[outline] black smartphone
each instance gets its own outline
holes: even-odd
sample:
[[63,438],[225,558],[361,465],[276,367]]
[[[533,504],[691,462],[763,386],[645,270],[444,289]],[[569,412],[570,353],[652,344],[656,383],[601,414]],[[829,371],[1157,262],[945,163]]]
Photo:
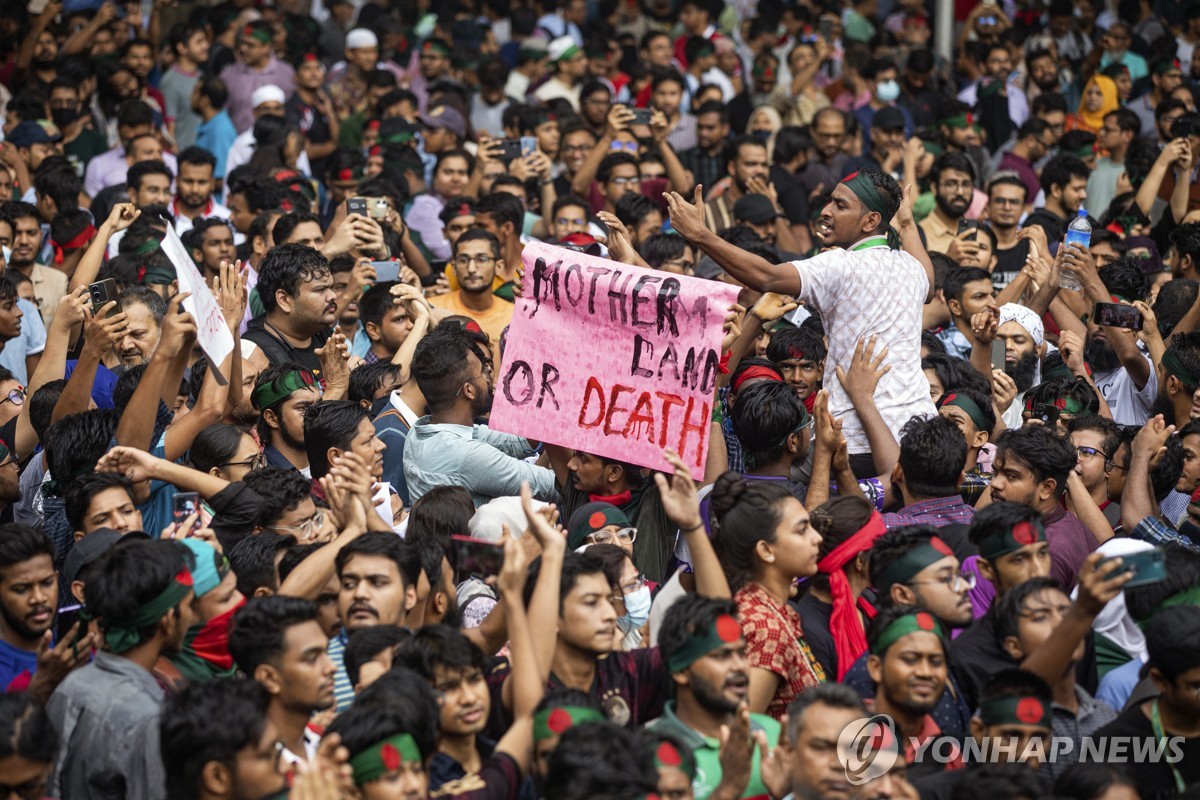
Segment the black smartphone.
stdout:
[[520,139],[505,138],[499,141],[499,158],[504,161],[512,161],[520,158],[522,154],[521,143]]
[[97,311],[107,303],[118,299],[119,292],[115,280],[110,278],[89,284],[89,291],[93,312]]
[[347,200],[347,214],[357,214],[364,217],[368,217],[367,204],[367,199],[364,197],[352,197]]
[[376,272],[376,283],[394,282],[399,280],[399,276],[401,269],[401,262],[393,260],[388,260],[384,261],[372,261],[371,264],[374,268]]
[[[80,614],[84,607],[80,604],[76,604],[60,608],[57,613],[55,642],[62,641],[68,634],[75,623],[79,620]],[[83,635],[86,635],[86,623],[83,627]],[[80,639],[82,635],[77,634]]]
[[631,109],[633,116],[632,124],[650,126],[652,115],[652,109],[645,109],[636,108]]
[[465,536],[452,535],[452,544],[456,551],[457,582],[473,577],[482,579],[498,574],[503,566],[504,558],[503,546],[497,543]]
[[200,518],[201,502],[200,495],[195,492],[178,492],[172,498],[172,508],[173,522],[180,526],[187,517],[194,514],[196,518],[191,527],[185,531],[177,527],[174,538],[182,539],[201,527],[202,522]]
[[977,241],[979,223],[973,220],[959,219],[956,233],[961,234],[966,231],[973,231],[973,233],[964,240],[969,241]]
[[992,343],[991,350],[991,360],[993,368],[1001,371],[1005,370],[1006,364],[1006,342],[1002,339],[997,339]]
[[827,18],[823,18],[819,20],[818,29],[821,36],[827,42],[832,42],[834,30],[834,20]]
[[1093,312],[1093,321],[1096,325],[1104,327],[1115,327],[1139,331],[1143,326],[1143,319],[1140,311],[1131,305],[1116,303],[1096,303]]
[[1032,419],[1038,419],[1046,426],[1052,428],[1056,427],[1060,416],[1060,410],[1056,406],[1045,404],[1036,404],[1032,410]]
[[[1125,586],[1126,588],[1156,583],[1165,579],[1165,572],[1164,553],[1160,548],[1153,549],[1121,556],[1123,563],[1123,572],[1130,572],[1135,576]],[[1113,559],[1109,558],[1100,560],[1096,565],[1097,569]]]

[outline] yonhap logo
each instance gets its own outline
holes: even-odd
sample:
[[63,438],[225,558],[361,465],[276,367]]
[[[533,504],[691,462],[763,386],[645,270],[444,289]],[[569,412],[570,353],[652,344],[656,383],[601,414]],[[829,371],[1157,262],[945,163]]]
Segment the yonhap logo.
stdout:
[[881,714],[855,721],[845,727],[838,737],[838,758],[845,771],[848,782],[852,785],[859,786],[888,773],[900,758],[898,742],[893,721],[890,716]]

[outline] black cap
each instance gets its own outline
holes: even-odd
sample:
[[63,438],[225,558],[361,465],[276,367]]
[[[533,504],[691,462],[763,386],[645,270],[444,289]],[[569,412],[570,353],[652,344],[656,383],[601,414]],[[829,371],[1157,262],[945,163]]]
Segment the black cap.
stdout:
[[122,533],[109,528],[101,528],[93,531],[74,543],[65,561],[63,572],[68,583],[73,583],[84,568],[96,561],[109,551],[116,543],[126,536],[150,540],[149,536],[141,531]]
[[904,115],[897,107],[887,106],[876,112],[872,119],[871,126],[885,131],[903,129],[906,123]]
[[776,211],[772,202],[767,196],[760,194],[747,194],[735,202],[733,209],[733,216],[736,221],[743,221],[755,224],[766,224],[775,220],[779,215]]

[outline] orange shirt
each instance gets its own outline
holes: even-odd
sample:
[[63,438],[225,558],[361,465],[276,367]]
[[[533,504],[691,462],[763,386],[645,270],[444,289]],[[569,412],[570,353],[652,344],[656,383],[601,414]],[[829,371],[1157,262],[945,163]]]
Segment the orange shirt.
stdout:
[[480,312],[468,308],[460,301],[460,291],[454,291],[428,298],[430,303],[435,308],[447,310],[454,314],[468,317],[476,321],[489,336],[494,349],[498,352],[498,345],[501,334],[511,321],[515,308],[514,304],[494,296],[492,306],[487,312]]

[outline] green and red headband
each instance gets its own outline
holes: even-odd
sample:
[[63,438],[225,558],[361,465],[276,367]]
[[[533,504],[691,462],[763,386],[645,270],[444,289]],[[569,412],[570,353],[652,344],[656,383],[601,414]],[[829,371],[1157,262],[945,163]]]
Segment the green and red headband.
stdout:
[[154,625],[173,608],[180,604],[194,588],[194,582],[190,571],[186,568],[180,570],[162,592],[152,600],[142,605],[135,614],[126,619],[114,618],[101,618],[100,623],[108,649],[114,653],[120,654],[129,651],[143,642],[142,630]]
[[963,410],[968,416],[979,431],[988,431],[988,427],[982,410],[976,402],[967,396],[954,393],[949,393],[942,396],[939,401],[938,407],[952,406]]
[[1025,411],[1035,412],[1039,406],[1050,406],[1057,409],[1061,412],[1076,415],[1086,412],[1086,407],[1081,401],[1073,397],[1060,397],[1056,398],[1050,403],[1038,403],[1034,397],[1028,397],[1025,401]]
[[655,751],[655,760],[656,768],[661,769],[666,768],[679,770],[686,774],[690,780],[695,778],[696,766],[693,755],[689,752],[683,751],[673,743],[669,741],[661,741]]
[[1153,74],[1158,75],[1164,74],[1174,69],[1181,70],[1181,62],[1177,59],[1173,59],[1173,60],[1161,62],[1154,67]]
[[969,127],[975,125],[974,115],[970,112],[965,112],[944,118],[938,123],[953,129]]
[[913,613],[903,615],[892,622],[870,643],[870,651],[873,655],[880,656],[894,643],[905,636],[915,633],[932,633],[938,636],[945,646],[947,639],[944,629],[938,620],[928,611],[918,611]]
[[893,249],[899,249],[899,236],[889,223],[892,215],[888,213],[882,198],[874,184],[867,175],[859,171],[855,171],[842,179],[841,183],[851,190],[869,212],[875,212],[880,214],[884,224],[889,247]]
[[533,738],[535,743],[561,735],[571,728],[581,724],[605,721],[606,717],[599,711],[592,708],[576,706],[560,706],[542,710],[534,715],[533,724]]
[[881,592],[886,593],[893,584],[907,584],[920,572],[927,567],[947,557],[953,556],[953,551],[943,540],[933,535],[928,541],[923,541],[887,566],[880,574],[878,584],[875,588]]
[[289,372],[270,382],[256,387],[252,393],[252,405],[261,412],[285,400],[296,392],[309,388],[320,388],[317,379],[308,369],[297,369]]
[[355,785],[362,785],[378,779],[401,768],[404,763],[422,762],[421,754],[412,735],[405,733],[399,733],[361,751],[350,760]]
[[1014,724],[1033,725],[1047,729],[1051,728],[1051,707],[1038,698],[1029,696],[1007,696],[992,699],[981,704],[979,717],[985,726],[1005,725]]
[[253,39],[263,44],[271,44],[273,40],[271,33],[267,30],[261,28],[257,28],[251,25],[246,25],[242,31],[242,39]]
[[1038,519],[1018,523],[1010,529],[1003,529],[981,539],[978,545],[981,557],[990,561],[1036,543],[1046,541],[1046,533],[1042,522]]
[[700,659],[717,650],[741,639],[743,634],[740,624],[734,617],[728,614],[720,614],[711,625],[697,627],[679,649],[670,655],[667,661],[668,670],[673,674],[686,669]]
[[438,41],[428,40],[422,44],[422,51],[428,53],[435,53],[447,57],[451,57],[451,52],[445,45]]

